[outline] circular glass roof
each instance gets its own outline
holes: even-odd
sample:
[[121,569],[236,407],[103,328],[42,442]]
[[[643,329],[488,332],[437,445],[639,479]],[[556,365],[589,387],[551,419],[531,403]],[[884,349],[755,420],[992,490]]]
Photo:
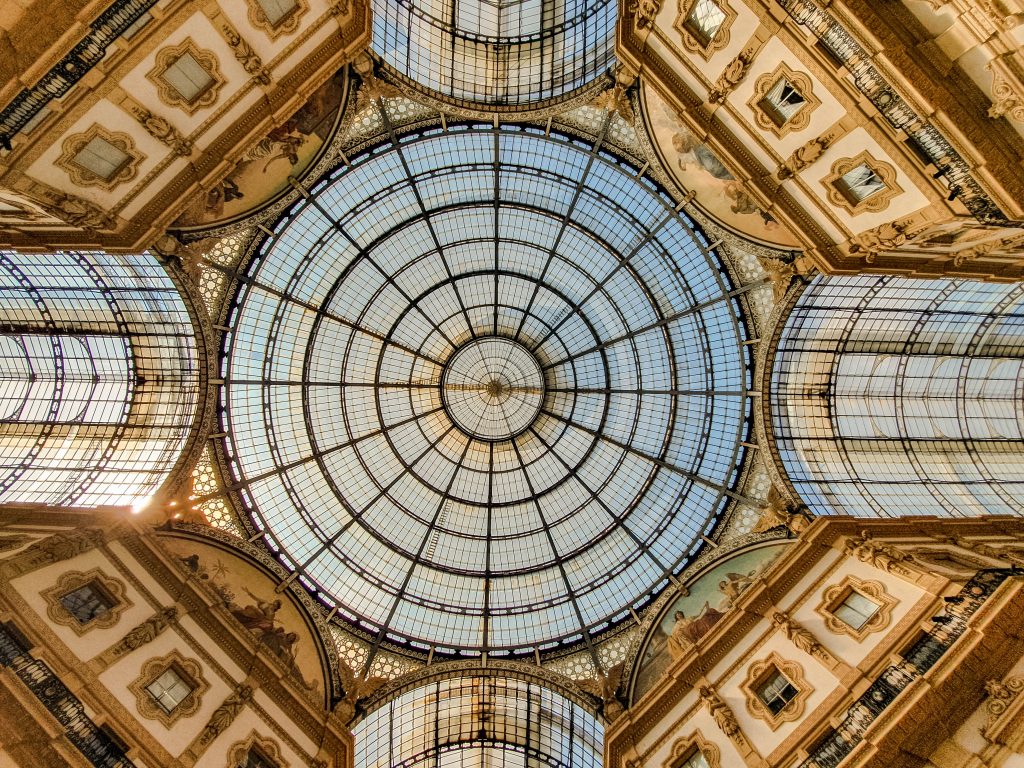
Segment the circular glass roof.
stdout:
[[282,551],[282,557],[344,615],[388,640],[453,652],[513,652],[580,640],[628,616],[683,566],[725,505],[740,459],[747,426],[747,370],[743,323],[722,269],[669,197],[622,162],[587,145],[530,128],[455,127],[395,139],[332,173],[280,222],[242,279],[226,340],[224,415],[231,471],[254,521]]
[[564,95],[590,82],[614,64],[614,39],[617,3],[613,0],[373,0],[373,49],[402,76],[449,100],[518,106]]

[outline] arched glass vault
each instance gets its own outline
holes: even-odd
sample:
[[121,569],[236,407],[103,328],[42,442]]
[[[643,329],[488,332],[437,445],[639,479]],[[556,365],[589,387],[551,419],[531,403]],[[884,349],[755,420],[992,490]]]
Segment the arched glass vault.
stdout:
[[254,524],[338,613],[386,640],[443,653],[522,653],[580,641],[626,618],[683,567],[725,507],[737,477],[749,428],[749,362],[744,324],[728,278],[704,239],[670,197],[617,158],[590,145],[532,128],[454,125],[385,143],[330,175],[278,223],[241,279],[224,346],[224,420],[230,469]]
[[798,493],[815,513],[872,517],[909,515],[968,516],[1024,513],[1024,287],[958,280],[915,280],[898,277],[817,277],[799,297],[782,330],[771,378],[771,417],[780,457]]
[[614,43],[617,3],[613,0],[373,0],[373,48],[401,77],[421,86],[433,95],[453,100],[517,107],[564,95],[584,86],[612,67],[614,60]]
[[356,768],[541,768],[601,768],[604,729],[593,714],[555,691],[532,682],[499,676],[472,676],[429,683],[398,694],[355,726]]
[[179,457],[196,417],[199,383],[194,331],[188,312],[171,279],[152,256],[93,253],[22,254],[0,251],[0,502],[82,506],[125,505],[143,500],[160,486]]

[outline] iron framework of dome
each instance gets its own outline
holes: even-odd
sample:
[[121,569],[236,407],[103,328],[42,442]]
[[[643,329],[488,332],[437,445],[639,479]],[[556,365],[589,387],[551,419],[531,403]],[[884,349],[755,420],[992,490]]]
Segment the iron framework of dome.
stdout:
[[450,124],[388,141],[329,174],[282,218],[248,265],[228,318],[223,355],[223,422],[229,471],[252,521],[289,568],[343,618],[385,642],[450,655],[530,653],[581,642],[629,618],[686,565],[725,508],[738,474],[749,428],[749,357],[744,324],[727,276],[703,237],[667,193],[606,151],[538,128]]
[[418,85],[425,94],[459,103],[471,102],[517,108],[569,94],[610,69],[614,62],[614,44],[617,3],[613,0],[376,0],[373,4],[373,49],[407,83]]

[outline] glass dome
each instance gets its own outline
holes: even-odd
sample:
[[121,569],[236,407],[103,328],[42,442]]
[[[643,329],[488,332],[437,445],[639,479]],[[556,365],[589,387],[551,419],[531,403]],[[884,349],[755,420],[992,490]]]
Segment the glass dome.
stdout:
[[243,276],[226,337],[224,419],[230,468],[253,520],[292,567],[344,616],[389,641],[444,653],[513,653],[577,642],[627,617],[679,571],[722,510],[737,474],[748,424],[748,367],[744,326],[726,276],[700,235],[667,195],[614,157],[581,143],[533,129],[454,126],[397,139],[336,170],[281,220]]
[[613,65],[617,3],[612,0],[373,0],[373,49],[402,77],[429,90],[432,95],[460,102],[477,102],[515,107],[565,95],[589,83]]

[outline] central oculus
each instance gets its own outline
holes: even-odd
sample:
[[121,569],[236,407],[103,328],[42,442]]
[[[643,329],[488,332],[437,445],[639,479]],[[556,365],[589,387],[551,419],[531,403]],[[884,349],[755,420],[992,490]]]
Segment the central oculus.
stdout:
[[458,349],[445,366],[441,379],[442,400],[447,413],[457,427],[470,436],[481,440],[498,441],[510,439],[526,430],[536,419],[544,401],[544,378],[538,359],[520,343],[502,337],[485,337],[471,341]]

